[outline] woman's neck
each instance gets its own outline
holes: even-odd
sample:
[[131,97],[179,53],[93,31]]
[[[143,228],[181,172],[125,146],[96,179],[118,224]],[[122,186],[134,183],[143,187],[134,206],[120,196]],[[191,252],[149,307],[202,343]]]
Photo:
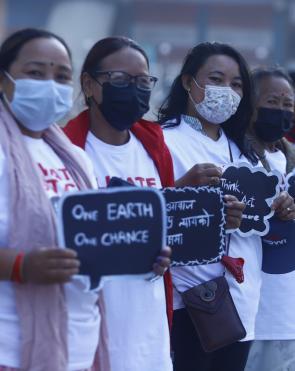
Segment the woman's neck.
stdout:
[[220,135],[220,125],[213,124],[207,121],[202,117],[196,111],[195,107],[190,107],[192,106],[188,105],[186,114],[190,116],[195,117],[200,121],[203,130],[206,135],[213,140],[216,141],[219,139]]
[[26,128],[19,124],[18,124],[23,135],[28,136],[35,139],[41,139],[43,135],[44,131],[37,131],[39,132],[32,131]]
[[200,120],[204,131],[208,137],[209,137],[213,140],[216,141],[219,139],[220,135],[220,126],[215,124],[210,123],[205,121],[202,121]]
[[90,130],[92,134],[102,141],[108,144],[117,146],[122,145],[128,142],[130,135],[128,130],[120,131],[112,127],[105,119],[98,108],[94,105],[89,108],[90,116]]

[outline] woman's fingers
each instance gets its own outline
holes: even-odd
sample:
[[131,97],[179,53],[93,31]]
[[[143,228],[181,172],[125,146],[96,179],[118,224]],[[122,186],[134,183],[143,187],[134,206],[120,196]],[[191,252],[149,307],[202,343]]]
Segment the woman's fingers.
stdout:
[[192,167],[184,176],[176,181],[175,183],[176,187],[191,186],[217,185],[222,174],[222,170],[221,168],[209,163],[204,163],[202,164],[197,164]]
[[79,268],[80,264],[79,260],[75,259],[71,259],[65,258],[56,259],[52,258],[54,259],[48,259],[47,264],[48,269],[74,269]]
[[240,227],[242,220],[242,218],[243,212],[246,206],[243,202],[238,201],[238,200],[235,196],[231,195],[226,195],[224,196],[226,211],[226,229],[236,229]]
[[164,275],[164,274],[169,267],[171,262],[170,259],[166,258],[162,258],[162,259],[166,259],[168,260],[164,260],[158,261],[159,262],[153,264],[153,270],[156,275],[160,276]]
[[78,261],[76,252],[70,249],[48,248],[42,248],[37,250],[33,250],[27,253],[24,258],[22,271],[23,271],[24,280],[30,282],[40,284],[62,283],[70,280],[71,276],[79,273],[80,262]]
[[172,251],[172,249],[168,246],[164,246],[166,247],[163,247],[160,253],[160,256],[165,257],[171,257]]
[[286,192],[284,191],[273,201],[272,208],[276,213],[278,217],[282,220],[291,220],[295,218],[295,206],[293,198]]
[[161,251],[159,256],[157,257],[156,261],[153,265],[153,270],[156,275],[162,276],[169,267],[171,263],[171,261],[170,257],[172,253],[172,251],[170,247],[169,246],[165,246]]

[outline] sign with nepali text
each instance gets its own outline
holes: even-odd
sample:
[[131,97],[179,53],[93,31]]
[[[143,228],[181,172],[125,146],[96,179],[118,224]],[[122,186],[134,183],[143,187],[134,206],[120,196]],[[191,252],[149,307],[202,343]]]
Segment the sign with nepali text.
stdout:
[[225,245],[225,240],[224,227],[225,223],[224,208],[221,191],[217,188],[211,187],[186,187],[182,188],[166,188],[162,190],[166,200],[167,222],[167,245],[172,248],[172,266],[196,265],[213,263],[219,261],[224,253]]

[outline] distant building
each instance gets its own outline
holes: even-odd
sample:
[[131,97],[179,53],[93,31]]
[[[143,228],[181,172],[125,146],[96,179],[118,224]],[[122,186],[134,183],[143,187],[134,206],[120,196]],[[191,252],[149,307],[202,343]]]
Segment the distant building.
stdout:
[[228,43],[240,50],[252,67],[263,64],[278,64],[295,67],[295,38],[293,37],[295,29],[295,1],[291,0],[99,0],[0,0],[0,39],[19,28],[30,26],[47,28],[63,36],[72,48],[74,57],[75,71],[78,72],[86,53],[94,42],[105,36],[122,34],[133,38],[141,44],[148,54],[151,60],[151,69],[160,79],[154,95],[156,101],[161,101],[188,50],[193,46],[202,41],[219,41]]

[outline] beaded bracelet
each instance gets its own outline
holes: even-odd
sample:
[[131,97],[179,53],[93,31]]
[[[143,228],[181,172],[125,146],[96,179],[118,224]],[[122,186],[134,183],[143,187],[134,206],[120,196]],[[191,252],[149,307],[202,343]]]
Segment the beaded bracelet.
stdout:
[[22,270],[23,261],[25,254],[24,252],[19,252],[15,258],[12,269],[11,276],[11,280],[18,283],[23,283]]

